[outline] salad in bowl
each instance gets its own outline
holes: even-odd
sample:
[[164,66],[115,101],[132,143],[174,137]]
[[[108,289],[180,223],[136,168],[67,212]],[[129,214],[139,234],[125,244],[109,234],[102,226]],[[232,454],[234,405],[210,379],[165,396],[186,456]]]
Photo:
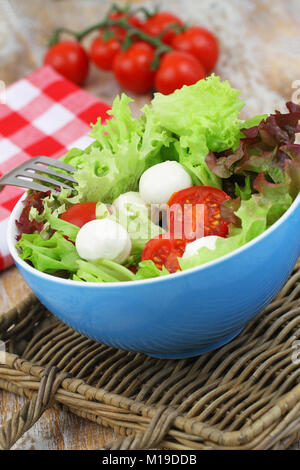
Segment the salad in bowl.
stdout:
[[260,235],[276,222],[289,208],[300,190],[300,145],[295,143],[295,134],[299,132],[300,106],[287,102],[287,113],[255,116],[247,120],[240,120],[239,114],[244,105],[237,90],[213,75],[191,86],[186,86],[170,95],[155,94],[151,104],[144,107],[139,118],[133,118],[129,104],[131,100],[125,95],[115,98],[109,118],[103,126],[100,119],[92,128],[90,135],[95,141],[84,150],[74,148],[60,159],[76,168],[74,189],[43,193],[29,190],[22,202],[23,209],[17,221],[18,233],[16,246],[20,257],[39,271],[70,280],[83,282],[104,283],[135,281],[164,276],[197,267],[231,253]]
[[111,346],[163,358],[177,358],[190,357],[221,346],[229,341],[274,298],[286,281],[300,253],[299,227],[300,223],[300,146],[295,143],[295,135],[299,130],[300,106],[287,102],[287,112],[253,117],[245,121],[238,117],[243,106],[238,91],[214,75],[189,87],[184,87],[170,95],[156,94],[150,105],[145,106],[137,119],[131,115],[128,96],[117,97],[112,107],[111,118],[103,126],[99,120],[92,128],[93,143],[84,150],[72,149],[61,159],[76,168],[74,190],[64,189],[45,193],[28,191],[15,206],[9,220],[7,235],[9,250],[23,278],[42,303],[62,321],[86,336]]

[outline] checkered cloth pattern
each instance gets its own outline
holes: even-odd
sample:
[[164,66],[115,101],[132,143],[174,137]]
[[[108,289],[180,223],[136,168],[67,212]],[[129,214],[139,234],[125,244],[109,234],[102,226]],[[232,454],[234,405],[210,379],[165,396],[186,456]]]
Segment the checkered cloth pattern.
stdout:
[[[51,67],[46,66],[9,86],[4,94],[5,104],[0,102],[0,176],[32,157],[42,155],[57,158],[67,152],[69,148],[76,147],[83,149],[90,144],[93,139],[86,135],[90,130],[90,123],[95,122],[99,116],[104,120],[108,117],[106,112],[110,107],[73,84],[54,71]],[[0,193],[0,271],[12,264],[12,260],[9,254],[6,242],[6,230],[9,214],[24,191],[22,188],[7,186]]]

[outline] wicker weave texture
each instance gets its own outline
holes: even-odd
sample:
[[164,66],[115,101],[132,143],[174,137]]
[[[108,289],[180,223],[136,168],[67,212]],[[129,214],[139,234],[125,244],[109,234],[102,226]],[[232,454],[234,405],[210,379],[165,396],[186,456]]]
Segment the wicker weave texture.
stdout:
[[59,404],[73,413],[103,425],[111,427],[121,435],[120,440],[106,446],[111,449],[143,449],[160,447],[171,449],[279,449],[288,447],[299,438],[300,424],[300,371],[298,355],[300,331],[300,264],[298,263],[287,283],[275,300],[244,329],[242,333],[228,344],[219,349],[191,359],[171,360],[156,359],[142,354],[118,350],[85,338],[56,319],[31,295],[25,301],[0,318],[0,339],[6,342],[8,352],[2,357],[4,364],[0,366],[0,387],[28,398],[28,402],[0,431],[0,448],[7,449],[38,420],[45,409],[53,403]]

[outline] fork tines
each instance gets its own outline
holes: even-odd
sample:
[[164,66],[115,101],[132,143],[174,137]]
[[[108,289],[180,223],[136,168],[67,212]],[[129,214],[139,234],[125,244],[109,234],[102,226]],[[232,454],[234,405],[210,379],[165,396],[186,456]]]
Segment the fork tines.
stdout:
[[[42,156],[40,157],[35,157],[21,165],[12,172],[11,177],[18,181],[15,184],[31,189],[44,192],[49,190],[54,191],[59,187],[73,190],[74,188],[70,185],[55,178],[59,178],[72,183],[77,183],[76,179],[69,174],[63,173],[60,170],[66,171],[72,174],[76,171],[73,167],[62,162],[49,157]],[[54,188],[35,182],[37,181],[48,183],[54,186]],[[53,178],[48,176],[47,175],[53,176]],[[10,184],[13,184],[11,181]]]

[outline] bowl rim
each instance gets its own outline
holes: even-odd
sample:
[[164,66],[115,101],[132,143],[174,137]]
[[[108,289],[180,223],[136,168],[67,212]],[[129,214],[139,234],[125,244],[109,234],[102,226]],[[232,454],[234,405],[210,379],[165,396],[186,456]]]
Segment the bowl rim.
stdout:
[[130,281],[108,282],[98,283],[78,281],[57,277],[47,273],[44,273],[31,266],[19,257],[15,244],[14,236],[14,223],[18,216],[22,208],[22,202],[28,194],[26,190],[17,202],[9,218],[6,234],[9,251],[16,264],[19,263],[21,267],[30,272],[52,282],[57,282],[61,284],[96,288],[131,287],[159,282],[164,282],[177,279],[196,272],[201,271],[222,263],[238,255],[263,239],[277,229],[294,211],[300,203],[300,192],[297,196],[288,209],[275,223],[254,239],[237,249],[219,258],[195,267],[182,271],[158,277],[140,280]]

